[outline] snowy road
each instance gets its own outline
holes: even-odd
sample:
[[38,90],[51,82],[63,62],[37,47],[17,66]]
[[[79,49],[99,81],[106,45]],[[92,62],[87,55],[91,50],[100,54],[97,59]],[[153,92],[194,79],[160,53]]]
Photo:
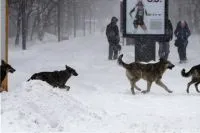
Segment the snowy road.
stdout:
[[[84,38],[79,38],[75,40],[65,41],[60,43],[52,42],[47,42],[43,44],[34,44],[26,51],[21,51],[12,48],[9,52],[10,58],[10,63],[18,70],[12,75],[10,75],[10,80],[9,84],[10,92],[1,94],[1,103],[2,107],[1,114],[1,118],[2,132],[49,132],[92,133],[96,132],[101,133],[181,133],[200,133],[200,95],[195,92],[194,86],[191,86],[191,94],[186,94],[186,84],[191,79],[185,79],[181,77],[180,72],[182,68],[188,69],[192,66],[200,63],[200,41],[197,36],[193,36],[190,41],[188,52],[189,63],[180,65],[178,61],[177,49],[172,45],[170,59],[176,66],[172,71],[167,71],[162,79],[172,91],[173,89],[173,94],[168,94],[161,88],[153,84],[150,94],[142,95],[138,91],[134,97],[130,91],[130,86],[125,74],[125,70],[119,66],[115,61],[107,61],[107,43],[104,36],[97,34],[97,35]],[[41,71],[50,71],[63,69],[66,64],[75,68],[80,75],[77,77],[72,77],[67,84],[72,87],[69,92],[57,88],[53,88],[46,83],[39,81],[24,82],[34,73]],[[123,46],[124,60],[127,62],[132,62],[134,58],[134,47],[130,46]],[[146,82],[142,81],[137,83],[142,89],[146,89]]]

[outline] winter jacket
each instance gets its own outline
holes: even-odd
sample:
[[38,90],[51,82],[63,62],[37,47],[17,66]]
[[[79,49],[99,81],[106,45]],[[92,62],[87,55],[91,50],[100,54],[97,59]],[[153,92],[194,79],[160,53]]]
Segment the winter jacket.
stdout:
[[164,40],[167,42],[171,41],[173,38],[173,27],[171,22],[168,18],[166,25],[166,29],[165,30],[166,34]]
[[174,33],[178,40],[185,41],[187,41],[189,36],[191,35],[190,29],[189,28],[186,22],[185,21],[186,25],[183,29],[181,26],[181,22],[178,22],[176,29]]
[[164,37],[158,37],[155,39],[159,42],[168,42],[172,40],[173,38],[173,28],[172,24],[170,20],[167,20],[165,29],[165,33]]
[[118,44],[120,40],[119,35],[119,30],[117,25],[112,23],[108,24],[110,25],[107,25],[106,31],[106,35],[109,43],[112,44]]

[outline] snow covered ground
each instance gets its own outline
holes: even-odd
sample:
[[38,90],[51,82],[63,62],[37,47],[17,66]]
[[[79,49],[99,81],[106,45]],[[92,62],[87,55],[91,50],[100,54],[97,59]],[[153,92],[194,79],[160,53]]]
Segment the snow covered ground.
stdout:
[[[129,82],[126,78],[124,69],[119,66],[115,61],[107,61],[108,44],[104,36],[99,34],[95,35],[62,42],[58,43],[52,40],[41,43],[32,44],[26,51],[22,51],[17,48],[10,48],[9,55],[9,62],[17,71],[13,74],[9,76],[9,93],[1,93],[1,119],[2,133],[13,132],[27,133],[32,132],[37,133],[44,132],[95,133],[200,133],[200,94],[196,93],[194,86],[191,86],[191,93],[186,95],[186,85],[189,80],[180,76],[180,72],[182,68],[190,69],[191,66],[199,64],[200,60],[200,41],[198,36],[191,36],[188,51],[189,62],[186,64],[179,64],[177,51],[173,44],[171,44],[171,50],[170,59],[176,66],[172,71],[168,70],[164,75],[163,80],[172,91],[173,89],[173,94],[169,94],[163,89],[154,84],[149,94],[144,95],[137,92],[134,96],[131,94]],[[67,83],[72,89],[68,92],[57,88],[53,88],[46,83],[41,81],[35,81],[25,82],[33,73],[44,71],[62,70],[66,64],[76,69],[79,74],[79,77],[72,77]],[[124,60],[131,63],[134,59],[134,46],[123,46]],[[138,84],[142,89],[146,89],[146,82],[141,80]]]

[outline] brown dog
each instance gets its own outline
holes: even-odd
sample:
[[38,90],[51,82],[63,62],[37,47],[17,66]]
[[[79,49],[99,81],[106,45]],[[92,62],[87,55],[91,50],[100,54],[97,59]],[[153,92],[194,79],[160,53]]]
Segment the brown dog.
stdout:
[[118,59],[118,63],[126,69],[126,73],[127,77],[129,80],[130,81],[132,94],[136,94],[135,93],[134,87],[135,88],[140,91],[142,90],[140,88],[136,86],[136,82],[140,80],[141,79],[143,79],[147,81],[147,90],[143,91],[142,92],[142,93],[146,93],[150,92],[150,89],[153,82],[154,82],[158,85],[165,89],[167,92],[172,93],[172,91],[167,88],[167,87],[161,80],[164,73],[167,69],[172,69],[174,66],[171,62],[163,59],[159,59],[161,60],[157,63],[151,64],[143,64],[135,62],[128,64],[124,63],[122,60],[123,55],[120,55]]

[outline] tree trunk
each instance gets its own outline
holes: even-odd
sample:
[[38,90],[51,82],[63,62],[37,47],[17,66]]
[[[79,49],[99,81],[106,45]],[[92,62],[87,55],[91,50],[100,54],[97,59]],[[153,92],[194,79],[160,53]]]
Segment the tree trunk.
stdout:
[[17,33],[16,34],[15,45],[19,45],[20,29],[21,29],[21,9],[19,6],[18,10],[17,21],[17,32],[16,30]]
[[60,29],[61,25],[60,26],[61,22],[60,24],[61,14],[61,1],[60,0],[58,1],[57,10],[57,21],[58,35],[58,42],[62,41],[61,40],[61,27]]
[[32,42],[34,33],[36,27],[37,19],[37,17],[35,17],[34,21],[31,32],[30,39]]
[[89,31],[91,35],[92,33],[92,10],[90,8],[89,15]]
[[38,38],[41,42],[43,40],[44,36],[44,12],[42,12],[42,8],[40,7],[39,6],[38,13],[38,21],[39,19],[38,24]]
[[26,44],[27,30],[27,25],[26,27],[27,22],[25,21],[27,21],[26,14],[26,0],[22,0],[22,8],[21,6],[22,10],[22,49],[25,50],[26,50]]
[[83,35],[86,36],[86,21],[85,23],[86,19],[85,6],[83,9]]
[[93,18],[93,25],[94,25],[93,30],[94,34],[96,31],[96,20],[97,19]]
[[77,17],[76,14],[77,16],[76,11],[76,0],[74,0],[73,3],[73,10],[74,24],[74,37],[76,37],[76,27],[77,21],[76,23],[77,19],[76,21]]

